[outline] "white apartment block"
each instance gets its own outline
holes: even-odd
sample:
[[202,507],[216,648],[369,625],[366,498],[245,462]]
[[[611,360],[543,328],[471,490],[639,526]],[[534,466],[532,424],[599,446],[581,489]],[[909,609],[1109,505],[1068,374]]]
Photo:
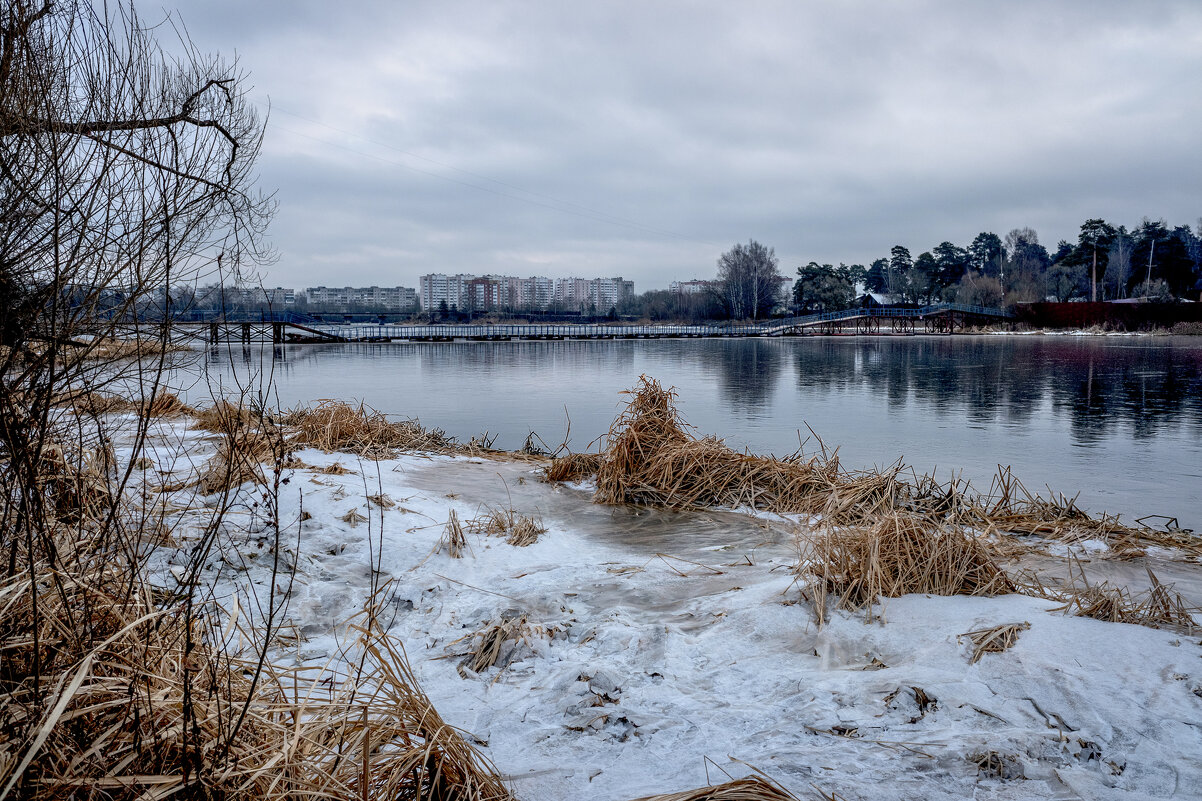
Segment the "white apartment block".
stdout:
[[669,290],[675,292],[686,295],[701,294],[714,287],[716,282],[711,280],[695,279],[688,281],[674,281],[670,283]]
[[465,298],[465,282],[474,276],[461,274],[452,276],[441,274],[429,274],[419,277],[419,298],[420,308],[426,311],[437,310],[444,302],[448,309],[454,307],[458,309]]
[[554,297],[556,302],[572,307],[592,307],[601,312],[607,311],[633,294],[633,282],[624,280],[620,277],[587,279],[573,278],[556,279]]

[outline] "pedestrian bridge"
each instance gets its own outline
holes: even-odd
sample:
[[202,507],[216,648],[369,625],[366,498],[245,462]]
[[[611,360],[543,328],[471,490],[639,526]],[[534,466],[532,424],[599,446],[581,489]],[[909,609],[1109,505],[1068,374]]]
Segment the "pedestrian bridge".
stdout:
[[334,324],[290,312],[266,314],[242,320],[232,315],[208,321],[176,323],[175,330],[213,342],[229,340],[286,342],[489,341],[521,340],[711,338],[852,334],[869,335],[932,333],[951,334],[967,326],[1013,319],[1014,313],[1004,309],[944,303],[915,308],[858,308],[743,324],[728,323],[687,325],[581,324],[440,324],[418,325],[388,324]]

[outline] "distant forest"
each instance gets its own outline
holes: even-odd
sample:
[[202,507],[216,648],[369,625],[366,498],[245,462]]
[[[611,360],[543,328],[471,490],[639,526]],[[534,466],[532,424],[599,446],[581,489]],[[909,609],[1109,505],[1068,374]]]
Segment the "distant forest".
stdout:
[[1040,242],[1036,230],[1017,227],[1004,236],[982,231],[964,248],[947,240],[915,256],[902,244],[869,264],[821,264],[812,261],[796,269],[791,295],[780,295],[784,277],[773,249],[753,241],[737,245],[718,259],[718,275],[700,291],[653,290],[627,300],[618,311],[621,315],[657,319],[701,319],[758,318],[781,312],[798,313],[839,310],[855,305],[859,288],[885,297],[886,301],[917,305],[943,301],[995,307],[1035,301],[1109,300],[1139,298],[1154,302],[1197,301],[1202,293],[1202,218],[1194,229],[1145,218],[1132,229],[1100,219],[1087,219],[1080,227],[1076,242],[1060,240],[1052,252]]

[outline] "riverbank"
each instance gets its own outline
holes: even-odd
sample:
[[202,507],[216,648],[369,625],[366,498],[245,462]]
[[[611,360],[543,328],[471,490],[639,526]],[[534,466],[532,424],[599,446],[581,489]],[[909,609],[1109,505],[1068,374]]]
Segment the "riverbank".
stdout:
[[[1013,584],[982,596],[909,594],[864,607],[841,609],[835,594],[817,614],[812,545],[821,539],[823,513],[699,508],[680,511],[594,503],[595,483],[544,483],[545,457],[456,449],[437,437],[384,442],[382,429],[330,413],[305,437],[332,450],[296,445],[254,474],[229,473],[241,428],[221,425],[241,414],[156,418],[141,452],[128,437],[139,419],[130,413],[110,418],[117,460],[143,459],[130,493],[166,510],[163,526],[173,533],[149,562],[151,583],[168,591],[190,580],[211,587],[214,600],[252,622],[278,597],[273,663],[296,668],[345,664],[350,619],[374,598],[380,627],[404,646],[413,675],[440,715],[491,761],[519,799],[625,798],[698,786],[762,770],[799,797],[890,798],[1136,798],[1162,795],[1202,782],[1202,751],[1193,732],[1202,648],[1188,629],[1163,621],[1159,629],[1080,616],[1085,607],[1104,617],[1096,602],[1131,611],[1150,596],[1146,568],[1177,587],[1153,597],[1191,607],[1202,603],[1196,551],[1159,536],[1135,543],[1114,526],[1074,528],[1064,506],[1043,516],[1061,525],[1008,537],[982,530],[981,545]],[[207,531],[189,522],[218,503],[235,511],[215,551],[194,576],[179,571]],[[1076,587],[1072,602],[1021,594],[1020,586]],[[853,485],[818,463],[827,498]],[[895,505],[857,513],[869,529],[905,508]],[[234,476],[234,486],[201,485],[204,474]],[[271,418],[247,417],[249,429]],[[286,536],[271,540],[274,522]]]

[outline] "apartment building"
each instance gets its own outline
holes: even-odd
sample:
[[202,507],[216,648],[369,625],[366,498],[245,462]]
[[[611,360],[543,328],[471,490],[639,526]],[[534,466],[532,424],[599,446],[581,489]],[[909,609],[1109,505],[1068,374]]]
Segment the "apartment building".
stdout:
[[454,307],[458,309],[465,298],[464,283],[473,276],[461,274],[456,275],[434,274],[428,274],[420,277],[419,282],[419,301],[421,309],[427,311],[439,309],[443,303],[448,308]]
[[520,277],[497,275],[478,276],[465,274],[426,274],[419,279],[419,297],[422,310],[436,311],[445,303],[446,307],[464,311],[486,311],[494,309],[519,310],[544,310],[555,304],[574,309],[593,307],[600,310],[607,310],[633,294],[633,282],[617,278],[567,278],[553,279],[543,276]]
[[389,312],[397,312],[401,313],[413,311],[417,308],[417,292],[413,288],[397,286],[393,287],[382,287],[373,285],[369,287],[328,287],[322,286],[305,288],[308,304],[312,307],[335,309],[349,309],[353,307],[360,307]]
[[674,281],[670,283],[669,291],[687,295],[702,294],[715,287],[717,282],[711,280],[693,279],[689,281]]
[[[216,284],[197,286],[194,291],[195,307],[200,308],[227,309],[268,307],[282,309],[296,304],[297,294],[293,288],[276,287],[272,288],[257,286],[235,286]],[[191,291],[186,287],[180,287],[184,292]]]
[[572,277],[555,280],[554,302],[570,307],[586,308],[590,307],[600,311],[606,311],[633,295],[633,282],[625,280],[620,277],[587,279]]

